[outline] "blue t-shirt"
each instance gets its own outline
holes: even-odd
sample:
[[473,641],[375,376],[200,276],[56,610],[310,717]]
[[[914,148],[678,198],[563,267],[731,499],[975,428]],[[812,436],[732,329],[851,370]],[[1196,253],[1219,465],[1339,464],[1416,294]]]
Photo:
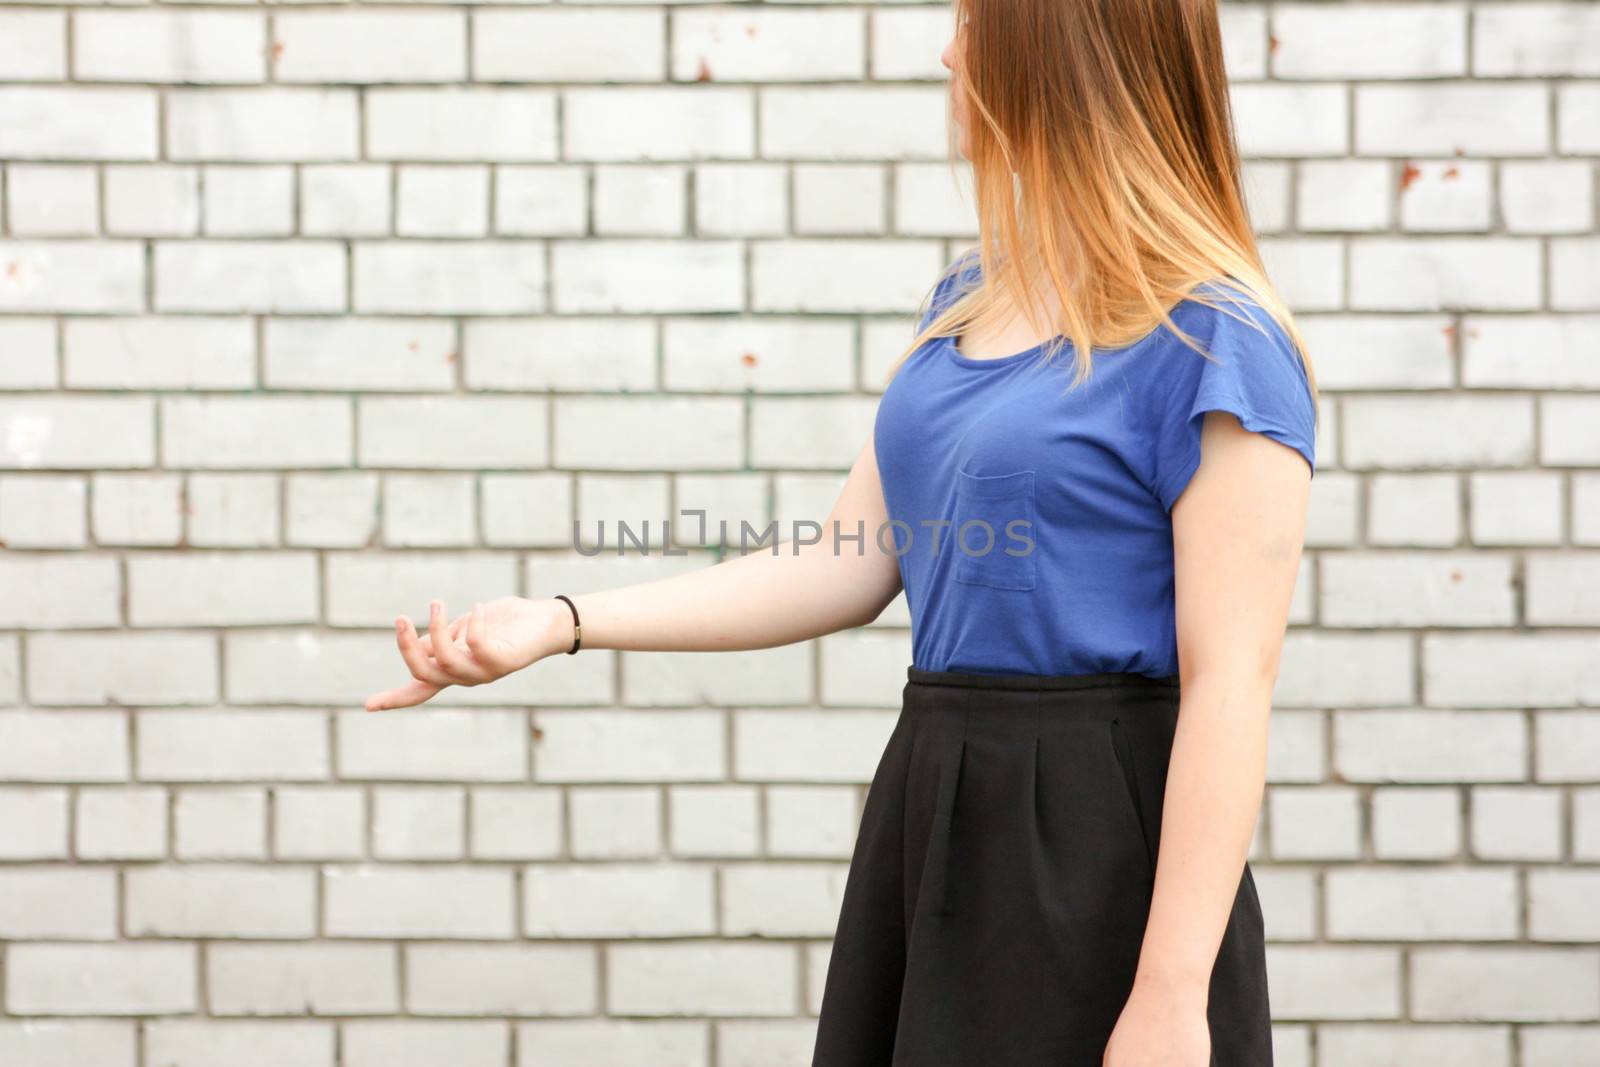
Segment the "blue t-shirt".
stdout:
[[[874,443],[890,526],[879,540],[896,552],[912,619],[913,667],[984,674],[1075,674],[1118,671],[1160,676],[1178,674],[1171,508],[1198,467],[1204,411],[1232,411],[1244,426],[1297,449],[1314,471],[1315,408],[1304,368],[1288,337],[1261,307],[1230,288],[1238,309],[1267,332],[1187,298],[1170,311],[1175,322],[1216,358],[1210,362],[1161,326],[1126,348],[1097,350],[1088,382],[1068,392],[1076,356],[1066,341],[1047,365],[1039,357],[1044,346],[992,360],[960,356],[953,338],[934,338],[908,358],[885,389],[876,415]],[[945,270],[922,324],[957,298],[956,282],[978,276],[977,255],[970,253]]]

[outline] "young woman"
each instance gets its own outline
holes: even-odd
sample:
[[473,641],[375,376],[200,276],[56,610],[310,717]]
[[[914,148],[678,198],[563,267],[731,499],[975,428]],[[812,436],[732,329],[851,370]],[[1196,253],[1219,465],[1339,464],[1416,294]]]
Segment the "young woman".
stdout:
[[790,552],[748,554],[695,573],[563,599],[501,598],[450,621],[434,601],[426,637],[400,616],[396,639],[413,680],[367,701],[370,710],[420,704],[447,686],[484,684],[554,654],[581,648],[739,651],[806,640],[873,621],[903,587],[911,613],[913,653],[899,716],[867,793],[821,1002],[814,1067],[1262,1067],[1272,1062],[1262,916],[1247,857],[1264,786],[1269,711],[1302,545],[1317,421],[1315,383],[1290,315],[1264,275],[1243,202],[1214,0],[956,0],[957,33],[945,52],[960,153],[973,164],[981,240],[946,269],[881,399],[874,432],[857,457],[818,542]]

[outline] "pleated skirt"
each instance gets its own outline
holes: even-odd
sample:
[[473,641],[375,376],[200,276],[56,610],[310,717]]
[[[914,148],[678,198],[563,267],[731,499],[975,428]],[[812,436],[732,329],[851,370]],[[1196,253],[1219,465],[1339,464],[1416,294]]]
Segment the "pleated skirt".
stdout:
[[[910,669],[901,711],[867,791],[823,989],[812,1067],[1100,1067],[1106,1044],[1132,988],[1153,891],[1166,778],[1179,705],[1179,680],[1126,673],[998,676]],[[1253,877],[1246,863],[1208,988],[1213,1067],[1271,1067],[1272,1055],[1262,916]]]

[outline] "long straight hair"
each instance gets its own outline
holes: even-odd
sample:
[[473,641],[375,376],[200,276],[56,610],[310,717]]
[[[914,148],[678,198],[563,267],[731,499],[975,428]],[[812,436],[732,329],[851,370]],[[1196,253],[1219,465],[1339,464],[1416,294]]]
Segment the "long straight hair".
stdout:
[[[1059,335],[1044,346],[1045,359],[1056,355],[1064,338],[1078,355],[1074,387],[1089,377],[1094,348],[1124,348],[1163,325],[1203,356],[1206,352],[1174,323],[1168,311],[1187,298],[1256,324],[1223,306],[1237,299],[1257,304],[1283,328],[1303,361],[1314,399],[1318,392],[1304,342],[1291,313],[1266,276],[1247,215],[1215,0],[952,0],[958,36],[954,69],[967,99],[969,143],[980,235],[976,251],[981,281],[942,306],[891,366],[885,381],[925,342],[990,324],[1016,308],[1032,323],[1049,320],[1036,286],[1050,284],[1060,303]],[[958,159],[955,123],[950,122],[952,172]]]

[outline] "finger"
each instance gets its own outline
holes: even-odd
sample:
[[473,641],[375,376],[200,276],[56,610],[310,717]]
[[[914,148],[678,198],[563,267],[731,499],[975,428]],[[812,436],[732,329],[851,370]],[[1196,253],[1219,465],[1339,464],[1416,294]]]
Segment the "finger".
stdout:
[[[464,615],[453,621],[450,626],[451,638],[460,639],[469,617]],[[430,634],[423,634],[420,638],[420,643],[426,655],[432,656],[432,638]]]
[[365,702],[365,708],[368,712],[413,706],[424,702],[441,691],[441,687],[414,680],[406,685],[369,696]]
[[488,629],[486,619],[487,612],[481,603],[475,605],[468,617],[470,621],[466,633],[466,643],[473,656],[483,669],[490,672],[496,677],[501,677],[508,672],[498,658],[488,639]]
[[488,680],[478,665],[473,661],[462,647],[457,645],[447,626],[443,602],[435,600],[430,602],[430,634],[432,638],[432,653],[435,661],[451,680],[457,684],[475,684]]
[[417,632],[408,616],[397,617],[397,642],[402,657],[415,679],[438,686],[454,684],[453,679],[443,672],[432,657],[423,651]]

